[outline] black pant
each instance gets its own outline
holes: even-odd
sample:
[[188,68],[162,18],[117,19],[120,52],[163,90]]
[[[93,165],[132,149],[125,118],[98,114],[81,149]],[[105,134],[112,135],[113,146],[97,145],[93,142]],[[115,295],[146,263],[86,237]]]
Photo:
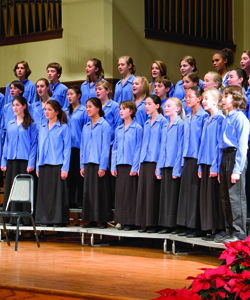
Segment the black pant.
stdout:
[[236,181],[236,183],[231,183],[231,176],[234,168],[235,162],[236,150],[228,153],[223,153],[219,172],[220,176],[220,193],[222,204],[223,213],[225,218],[225,226],[228,234],[235,236],[243,240],[247,237],[246,232],[246,206],[245,183],[245,174],[247,166],[247,161],[246,161],[244,169],[240,176],[240,180]]

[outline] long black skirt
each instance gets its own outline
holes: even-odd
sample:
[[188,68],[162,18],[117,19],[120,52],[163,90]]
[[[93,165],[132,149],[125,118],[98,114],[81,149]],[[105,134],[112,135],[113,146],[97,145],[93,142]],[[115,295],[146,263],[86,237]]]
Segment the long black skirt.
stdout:
[[83,192],[83,185],[84,179],[80,174],[80,149],[73,147],[72,146],[71,151],[70,167],[69,170],[68,177],[69,199],[69,203],[72,204],[82,204]]
[[191,158],[185,158],[182,175],[182,179],[181,181],[179,199],[177,215],[177,224],[180,225],[199,230],[200,228],[200,205],[199,207],[200,199],[199,201],[200,193],[200,179],[198,176],[198,170],[197,159]]
[[138,187],[136,206],[136,225],[145,226],[158,226],[159,208],[160,191],[161,181],[157,179],[155,175],[156,163],[152,162],[142,162],[140,169]]
[[105,175],[102,177],[98,176],[99,165],[97,164],[90,163],[84,165],[84,188],[83,193],[82,216],[82,221],[89,221],[106,222],[111,220],[111,207],[110,184],[110,178],[106,171]]
[[173,168],[169,167],[167,168],[163,168],[162,171],[161,192],[160,196],[159,217],[159,225],[166,227],[176,227],[177,212],[178,206],[179,191],[180,189],[181,178],[179,177],[175,179],[172,178]]
[[130,225],[135,224],[135,218],[136,200],[137,194],[138,176],[129,176],[131,169],[131,165],[117,165],[117,172],[118,176],[116,178],[115,201],[115,222],[123,224]]
[[[5,210],[14,179],[17,175],[22,174],[27,174],[26,170],[27,170],[28,161],[26,160],[14,159],[16,160],[7,160],[7,168],[5,176],[5,186],[4,193],[3,210]],[[31,210],[30,204],[26,203],[12,203],[8,210],[11,211],[25,211],[30,212]],[[30,225],[31,223],[29,219],[28,218],[24,218],[20,221],[25,225]],[[16,218],[10,218],[9,222],[15,225],[17,220]],[[33,175],[34,179],[34,194],[36,186],[35,183],[35,178],[36,176],[34,171],[29,174]],[[35,205],[35,196],[34,198],[34,207]]]
[[224,217],[222,209],[222,204],[220,196],[220,186],[217,177],[209,177],[210,171],[210,166],[203,164],[202,167],[202,175],[200,189],[200,207],[201,229],[204,230],[211,230],[215,228],[218,229],[225,229],[225,224]]
[[36,223],[43,224],[61,224],[59,223],[69,224],[69,200],[68,193],[67,180],[61,180],[61,169],[62,165],[45,165],[39,167],[38,191],[37,194],[36,217]]

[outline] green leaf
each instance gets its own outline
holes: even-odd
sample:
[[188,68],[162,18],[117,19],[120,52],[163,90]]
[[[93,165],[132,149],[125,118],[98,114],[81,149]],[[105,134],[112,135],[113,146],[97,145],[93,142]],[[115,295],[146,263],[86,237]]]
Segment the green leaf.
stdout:
[[209,290],[204,290],[206,291],[202,291],[200,294],[200,295],[202,299],[206,298],[209,294]]

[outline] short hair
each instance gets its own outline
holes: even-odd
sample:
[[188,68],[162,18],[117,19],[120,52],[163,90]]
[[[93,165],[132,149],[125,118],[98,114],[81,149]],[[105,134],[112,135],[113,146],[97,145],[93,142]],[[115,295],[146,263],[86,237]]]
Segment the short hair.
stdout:
[[121,107],[122,105],[122,107],[130,109],[131,112],[132,110],[131,118],[134,119],[137,111],[137,108],[135,102],[128,100],[121,102],[119,107]]
[[102,80],[100,80],[96,83],[95,88],[96,88],[101,85],[103,86],[106,91],[109,90],[108,97],[110,97],[111,91],[111,86],[108,81]]
[[122,59],[124,59],[127,65],[130,65],[131,63],[132,66],[130,70],[129,69],[130,74],[134,74],[136,70],[136,67],[134,63],[133,64],[133,59],[129,56],[122,56],[117,60]]
[[232,95],[233,103],[233,107],[236,109],[240,110],[244,110],[246,109],[247,101],[246,96],[244,91],[241,86],[237,86],[231,85],[233,86],[228,86],[224,89],[223,94],[228,95],[228,94]]
[[10,84],[10,88],[12,84],[13,86],[14,84],[14,87],[18,88],[20,91],[21,89],[21,91],[20,95],[23,96],[24,90],[25,88],[23,83],[17,80],[14,81],[13,80]]
[[198,86],[199,84],[199,79],[200,79],[198,74],[195,72],[191,72],[186,74],[182,77],[185,78],[183,77],[188,77],[192,82],[197,84]]
[[30,69],[27,61],[20,61],[16,63],[13,70],[14,72],[14,74],[17,78],[16,70],[18,66],[18,64],[22,64],[24,66],[25,70],[25,78],[27,79],[31,73],[31,70]]
[[62,73],[62,67],[59,63],[53,62],[51,63],[49,63],[46,68],[47,71],[48,68],[52,68],[56,69],[57,72],[60,76],[57,77],[60,78]]
[[155,79],[155,84],[156,82],[158,83],[162,83],[165,87],[166,88],[171,88],[171,84],[172,84],[171,80],[166,76],[160,76]]

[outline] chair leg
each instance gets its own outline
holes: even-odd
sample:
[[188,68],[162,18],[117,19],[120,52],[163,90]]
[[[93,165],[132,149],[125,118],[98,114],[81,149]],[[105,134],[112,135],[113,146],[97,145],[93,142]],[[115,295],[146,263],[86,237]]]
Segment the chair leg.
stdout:
[[6,226],[4,220],[4,219],[2,216],[1,219],[3,226],[4,232],[5,230],[6,239],[8,246],[10,246],[10,242],[8,236]]
[[37,246],[40,247],[40,245],[37,232],[33,217],[31,215],[31,219],[34,231],[35,237],[36,238]]
[[18,241],[19,233],[19,229],[20,217],[18,217],[17,221],[16,234],[15,247],[15,251],[17,251],[18,247]]

